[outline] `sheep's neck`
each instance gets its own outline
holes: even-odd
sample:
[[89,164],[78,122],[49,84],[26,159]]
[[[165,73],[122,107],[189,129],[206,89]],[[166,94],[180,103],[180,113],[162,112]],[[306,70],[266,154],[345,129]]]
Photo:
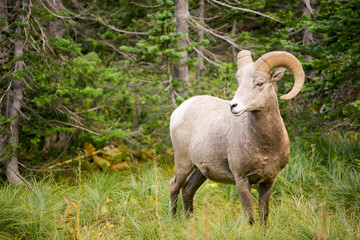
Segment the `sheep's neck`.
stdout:
[[265,109],[261,111],[251,112],[248,113],[248,119],[249,129],[251,129],[251,135],[256,139],[259,144],[269,146],[274,145],[275,148],[286,142],[284,140],[288,138],[284,123],[280,115],[279,109],[276,104],[276,107],[270,107]]

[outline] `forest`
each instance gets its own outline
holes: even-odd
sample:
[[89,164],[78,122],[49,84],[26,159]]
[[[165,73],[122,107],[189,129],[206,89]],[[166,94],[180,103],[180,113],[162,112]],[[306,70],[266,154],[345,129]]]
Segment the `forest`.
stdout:
[[[91,1],[57,0],[0,0],[0,239],[360,239],[360,1],[356,0],[196,0]],[[270,51],[287,51],[297,58],[305,71],[305,81],[300,93],[290,100],[279,100],[279,109],[290,138],[290,160],[282,173],[278,175],[270,201],[270,211],[266,231],[259,221],[249,226],[234,186],[207,180],[194,197],[194,215],[186,220],[180,210],[174,218],[169,211],[170,193],[169,183],[174,173],[174,153],[169,132],[170,114],[185,100],[198,95],[209,95],[230,101],[238,87],[235,74],[237,69],[237,54],[242,50],[250,50],[254,61]],[[293,89],[294,76],[287,70],[277,85],[279,97]],[[254,185],[250,190],[257,203],[259,189]]]

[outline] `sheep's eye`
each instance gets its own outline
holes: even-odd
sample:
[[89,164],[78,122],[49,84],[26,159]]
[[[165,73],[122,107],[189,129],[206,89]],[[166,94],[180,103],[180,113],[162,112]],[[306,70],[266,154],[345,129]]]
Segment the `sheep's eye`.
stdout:
[[258,82],[256,85],[256,86],[261,87],[262,87],[264,83],[262,82]]

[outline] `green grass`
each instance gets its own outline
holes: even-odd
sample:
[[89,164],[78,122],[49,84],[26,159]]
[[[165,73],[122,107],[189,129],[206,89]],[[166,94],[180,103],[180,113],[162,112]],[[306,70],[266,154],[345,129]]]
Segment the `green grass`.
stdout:
[[[162,236],[156,212],[155,193],[158,188],[158,204],[161,228],[165,239],[206,239],[206,235],[213,239],[312,239],[316,236],[323,239],[360,239],[360,168],[356,161],[359,157],[359,138],[347,139],[341,136],[331,137],[323,134],[317,137],[292,140],[291,158],[287,167],[278,177],[270,202],[270,214],[266,230],[257,224],[249,226],[242,213],[242,208],[233,185],[218,184],[208,181],[200,188],[195,196],[194,205],[195,210],[193,220],[184,220],[181,210],[174,219],[169,215],[169,183],[173,173],[173,163],[162,163],[157,165],[158,186],[156,187],[153,163],[119,172],[95,172],[87,171],[82,173],[80,210],[78,207],[78,184],[76,176],[53,175],[49,174],[28,178],[26,185],[20,187],[2,183],[0,187],[0,239],[76,239],[79,229],[80,239],[161,239]],[[77,229],[77,210],[80,211],[80,228]],[[254,198],[257,198],[257,189],[253,188]],[[337,144],[341,138],[341,144]]]

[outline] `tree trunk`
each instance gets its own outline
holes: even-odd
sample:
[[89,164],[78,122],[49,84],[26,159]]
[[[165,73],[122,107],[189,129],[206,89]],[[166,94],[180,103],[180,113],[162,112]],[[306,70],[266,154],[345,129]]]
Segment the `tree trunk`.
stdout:
[[[187,45],[188,29],[189,31],[188,21],[190,14],[189,16],[188,4],[188,0],[175,0],[175,17],[177,22],[176,27],[176,33],[181,33],[185,35],[185,37],[181,38],[178,39],[178,43],[177,43],[180,49],[184,49]],[[182,56],[182,57],[179,61],[177,66],[175,66],[174,71],[173,78],[179,79],[188,86],[190,86],[189,78],[188,73],[188,67],[186,63],[188,58],[188,54],[185,50],[181,52]],[[183,94],[186,95],[186,91],[182,91]]]
[[[46,32],[47,36],[52,36],[54,33],[56,38],[62,38],[63,36],[63,25],[62,21],[58,19],[59,20],[53,21],[49,21],[47,25],[47,30]],[[48,4],[51,4],[52,8],[56,10],[56,12],[58,12],[64,10],[64,8],[61,0],[51,0],[53,1],[49,1]]]
[[[237,60],[237,54],[236,50],[237,50],[235,46],[233,46],[231,47],[232,51],[233,62],[235,63]],[[232,30],[232,34],[235,35],[236,29],[236,24],[237,22],[235,18],[233,21]]]
[[[311,17],[311,16],[314,11],[311,6],[311,0],[300,0],[300,9],[302,13],[307,15]],[[309,32],[307,27],[305,27],[303,31],[303,45],[306,45],[310,43],[314,42],[314,40],[313,33]],[[312,56],[308,55],[305,55],[304,58],[309,61],[310,60],[312,60]]]
[[[203,48],[202,46],[199,46],[198,51],[198,55],[199,61],[197,67],[197,73],[196,78],[199,79],[202,75],[202,74],[204,67]],[[202,26],[203,25],[205,24],[204,19],[204,14],[205,10],[204,5],[205,5],[204,0],[200,0],[199,3],[199,22]],[[201,42],[204,38],[204,31],[203,27],[198,29],[199,33],[198,34],[199,38],[199,42]]]
[[[53,133],[48,136],[47,135],[44,139],[44,145],[42,149],[43,152],[50,151],[55,150],[53,151],[59,152],[67,147],[67,142],[66,140],[70,137],[64,132],[57,133],[59,132]],[[46,30],[46,34],[49,38],[50,37],[55,34],[55,38],[62,38],[63,36],[63,22],[59,19],[55,20],[57,21],[52,21],[48,22]],[[47,2],[56,13],[65,9],[62,3],[62,0],[53,0]],[[55,62],[59,65],[63,64],[62,63],[60,59],[56,59]],[[60,74],[59,77],[60,79]]]
[[6,11],[8,4],[7,5],[7,0],[0,0],[0,26],[1,30],[0,35],[0,65],[2,65],[8,62],[9,60],[9,54],[10,56],[9,48],[5,47],[8,45],[7,42],[7,36],[6,36],[9,32],[7,15],[7,11]]
[[[7,10],[6,12],[7,6],[7,0],[0,0],[0,28],[1,26],[2,30],[0,33],[0,65],[1,65],[5,64],[8,60],[9,55],[8,48],[4,47],[6,46],[6,38],[5,34],[8,33],[8,27]],[[6,158],[5,147],[7,140],[6,130],[1,128],[0,129],[0,163],[4,163],[4,159]],[[0,116],[4,116],[6,119],[8,118],[6,106],[3,113],[2,105],[0,102]]]
[[[23,96],[24,81],[23,76],[20,72],[24,71],[25,65],[23,61],[22,62],[24,44],[25,44],[22,27],[18,23],[15,35],[15,56],[18,60],[15,64],[15,68],[13,80],[12,97],[12,101],[10,109],[10,119],[13,119],[10,126],[11,135],[9,139],[9,143],[12,148],[14,148],[14,152],[10,159],[6,162],[5,167],[5,171],[9,182],[17,184],[22,184],[23,180],[21,179],[18,167],[18,155],[17,150],[19,143],[19,120]],[[19,20],[20,23],[25,23],[25,17],[28,12],[29,6],[29,0],[22,0],[22,12],[20,13]]]
[[[300,0],[300,9],[302,13],[308,15],[310,18],[315,10],[311,7],[311,0]],[[306,45],[310,43],[314,43],[317,41],[315,41],[313,33],[309,32],[307,27],[305,27],[302,33],[303,35],[303,45]],[[316,75],[316,71],[314,70],[308,70],[306,74],[308,79],[313,79]],[[307,61],[310,61],[314,58],[310,55],[306,55],[308,54],[304,55],[304,59]]]

